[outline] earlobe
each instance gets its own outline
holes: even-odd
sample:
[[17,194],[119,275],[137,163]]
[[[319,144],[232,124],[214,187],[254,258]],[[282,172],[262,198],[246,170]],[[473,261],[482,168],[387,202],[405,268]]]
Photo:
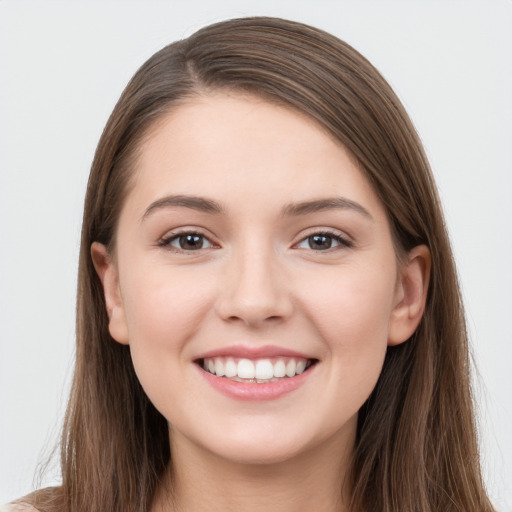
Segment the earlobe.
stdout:
[[407,260],[400,270],[399,282],[397,283],[396,304],[391,314],[388,337],[388,346],[397,345],[404,342],[410,338],[418,326],[424,313],[427,297],[430,275],[431,261],[429,248],[424,245],[420,245],[411,250],[407,256]]
[[129,340],[124,308],[120,291],[118,271],[117,267],[106,247],[98,242],[94,242],[91,246],[91,256],[96,271],[102,283],[104,294],[107,313],[109,320],[109,330],[112,337],[121,344],[128,344]]

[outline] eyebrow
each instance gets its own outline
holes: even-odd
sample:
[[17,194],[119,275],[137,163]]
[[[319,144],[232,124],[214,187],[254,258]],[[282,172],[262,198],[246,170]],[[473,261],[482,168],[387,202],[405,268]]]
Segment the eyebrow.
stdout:
[[[281,214],[284,217],[305,215],[318,212],[336,209],[351,210],[373,220],[373,218],[367,209],[358,203],[346,198],[340,197],[327,198],[288,204],[282,209]],[[219,215],[224,213],[224,208],[215,200],[199,196],[179,195],[171,195],[157,200],[150,204],[143,215],[141,221],[144,221],[150,214],[159,209],[174,207],[183,207],[206,213]]]
[[171,207],[182,207],[213,214],[221,214],[225,211],[220,204],[214,200],[202,197],[185,195],[171,195],[157,200],[150,204],[143,215],[141,220],[143,221],[153,212],[159,209]]
[[367,209],[360,204],[347,198],[339,197],[333,197],[322,199],[302,202],[290,204],[284,207],[282,213],[283,216],[297,216],[334,209],[351,210],[364,216],[373,221],[373,218]]

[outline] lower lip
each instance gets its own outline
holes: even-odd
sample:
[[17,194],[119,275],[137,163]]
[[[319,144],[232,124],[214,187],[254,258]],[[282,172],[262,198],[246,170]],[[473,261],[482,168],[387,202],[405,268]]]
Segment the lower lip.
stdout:
[[249,383],[233,381],[227,378],[219,377],[208,372],[198,366],[201,375],[212,387],[224,395],[238,400],[247,401],[263,401],[274,400],[295,390],[302,386],[310,376],[314,370],[314,365],[299,375],[289,378],[284,378],[278,381],[266,383]]

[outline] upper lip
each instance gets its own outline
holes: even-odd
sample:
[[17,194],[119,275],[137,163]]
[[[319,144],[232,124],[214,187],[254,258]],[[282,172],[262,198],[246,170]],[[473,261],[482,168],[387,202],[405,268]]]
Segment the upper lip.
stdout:
[[237,358],[258,359],[278,357],[284,357],[308,359],[316,359],[309,355],[296,351],[273,345],[254,346],[240,345],[233,345],[212,350],[198,355],[195,359],[197,360],[218,357],[230,357]]

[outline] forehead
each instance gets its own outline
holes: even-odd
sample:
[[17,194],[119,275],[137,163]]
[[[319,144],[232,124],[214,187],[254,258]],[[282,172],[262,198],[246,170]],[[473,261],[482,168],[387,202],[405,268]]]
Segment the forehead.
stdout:
[[139,149],[134,172],[133,186],[130,195],[136,195],[142,203],[148,203],[165,194],[183,194],[206,195],[222,202],[238,202],[242,205],[249,199],[285,203],[338,194],[348,195],[382,209],[371,186],[354,159],[342,145],[320,125],[306,115],[291,108],[273,103],[253,95],[220,92],[191,98],[175,107],[152,126]]

